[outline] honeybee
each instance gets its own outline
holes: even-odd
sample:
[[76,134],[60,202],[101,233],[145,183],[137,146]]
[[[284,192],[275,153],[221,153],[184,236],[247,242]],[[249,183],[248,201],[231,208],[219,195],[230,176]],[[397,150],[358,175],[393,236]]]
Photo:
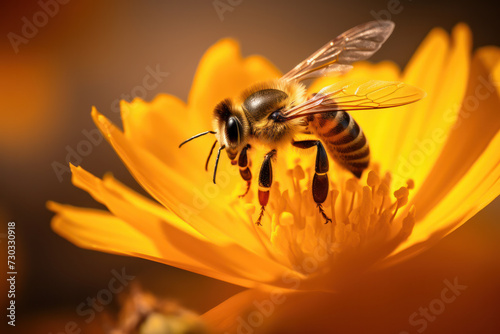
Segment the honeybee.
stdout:
[[[400,82],[390,82],[371,80],[359,80],[341,81],[329,86],[325,87],[315,94],[308,95],[303,81],[310,78],[344,74],[350,70],[353,62],[366,59],[376,52],[391,34],[394,28],[394,23],[390,21],[373,21],[354,27],[330,41],[279,79],[255,84],[248,88],[238,97],[224,99],[213,110],[213,130],[198,134],[184,141],[179,147],[191,140],[207,134],[214,134],[216,139],[210,151],[205,167],[207,169],[209,160],[217,143],[219,143],[213,177],[214,184],[221,151],[225,149],[232,164],[239,166],[241,176],[247,185],[244,196],[249,192],[252,176],[250,165],[249,151],[254,143],[262,143],[270,149],[265,156],[261,166],[258,181],[258,197],[261,208],[256,224],[260,225],[269,197],[269,192],[273,181],[272,162],[279,148],[289,144],[301,149],[316,148],[315,172],[312,184],[312,195],[320,213],[327,223],[332,221],[321,207],[327,196],[329,187],[328,175],[329,167],[328,156],[359,179],[371,160],[368,142],[362,130],[348,111],[388,108],[413,103],[424,97],[425,93],[419,89]],[[313,140],[296,140],[296,134],[311,134],[317,138]]]

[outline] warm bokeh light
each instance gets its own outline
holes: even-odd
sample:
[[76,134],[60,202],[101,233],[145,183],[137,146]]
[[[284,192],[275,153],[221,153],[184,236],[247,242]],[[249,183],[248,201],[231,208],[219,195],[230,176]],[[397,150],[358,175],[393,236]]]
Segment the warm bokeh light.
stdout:
[[[475,134],[474,122],[458,127],[465,113],[469,113],[467,87],[477,87],[476,76],[470,76],[479,65],[485,70],[480,74],[492,88],[495,82],[490,74],[499,63],[498,48],[481,49],[470,67],[470,30],[462,23],[454,29],[450,48],[447,34],[439,29],[433,30],[423,42],[402,75],[393,65],[367,65],[360,71],[312,84],[310,94],[332,83],[352,80],[357,77],[372,78],[378,67],[387,67],[389,72],[381,75],[413,84],[427,92],[426,103],[407,104],[399,110],[400,118],[385,112],[386,119],[374,111],[361,114],[358,120],[368,135],[373,156],[372,168],[359,181],[336,169],[330,176],[332,187],[323,208],[316,209],[311,197],[311,169],[300,166],[313,163],[292,150],[280,147],[276,164],[276,181],[272,184],[269,207],[261,213],[268,221],[262,225],[252,217],[258,209],[255,205],[255,191],[251,187],[245,199],[234,199],[244,190],[227,187],[238,179],[237,173],[226,168],[218,172],[223,181],[211,187],[194,166],[202,165],[204,159],[199,153],[207,144],[198,140],[183,150],[184,159],[171,161],[162,157],[176,155],[181,140],[210,126],[208,106],[214,106],[225,96],[233,96],[256,81],[264,81],[280,76],[268,61],[256,56],[242,58],[234,40],[221,40],[209,49],[201,60],[187,104],[170,95],[160,95],[149,104],[139,99],[121,105],[123,132],[94,108],[92,114],[94,122],[140,184],[159,204],[142,197],[109,175],[100,180],[82,168],[72,166],[73,183],[108,208],[111,212],[81,208],[49,202],[48,208],[57,214],[51,223],[54,231],[81,247],[112,253],[142,257],[250,288],[220,306],[222,314],[234,309],[232,301],[242,297],[243,309],[252,303],[252,293],[273,295],[274,290],[285,296],[300,290],[329,293],[352,289],[352,279],[418,254],[458,227],[498,196],[499,158],[497,154],[500,122],[496,112],[500,105],[498,90],[494,89],[481,99],[474,110],[476,117],[491,120],[491,130]],[[424,156],[426,164],[412,162],[415,171],[402,187],[398,173],[400,161],[390,156],[404,157],[420,150],[422,141],[431,141],[434,148]],[[455,146],[454,133],[458,131],[477,143],[470,151],[475,160],[448,148]],[[387,141],[388,131],[399,131],[405,134],[400,141]],[[438,175],[447,193],[427,185]],[[370,96],[361,85],[350,96],[351,104],[355,96]],[[239,324],[229,320],[217,330],[235,330]],[[429,60],[429,55],[441,48],[444,56]],[[433,141],[429,138],[438,129],[443,139]],[[463,169],[454,168],[454,159],[463,161]],[[259,156],[264,154],[258,143],[252,142]],[[435,67],[435,72],[422,72],[422,66]],[[451,82],[443,87],[438,84],[443,76]],[[258,175],[259,164],[253,164],[252,175]],[[322,220],[327,216],[334,218],[329,226]],[[433,201],[436,192],[442,201]],[[183,127],[185,121],[193,127]],[[466,197],[464,202],[456,193]],[[347,95],[350,88],[342,88]],[[419,124],[420,131],[412,130]],[[230,220],[231,230],[226,229]]]
[[29,160],[31,156],[40,154],[49,145],[54,145],[55,139],[60,139],[61,127],[63,127],[68,116],[66,111],[68,96],[68,92],[59,69],[53,60],[12,54],[11,52],[5,51],[0,54],[0,73],[2,73],[2,79],[0,83],[0,96],[2,107],[0,113],[0,150],[4,158],[11,158]]
[[[475,96],[475,86],[483,83],[484,73],[490,73],[493,80],[500,81],[498,67],[494,68],[495,52],[486,45],[500,45],[496,4],[425,0],[400,2],[395,8],[391,0],[327,1],[321,0],[280,2],[256,1],[157,2],[127,2],[112,0],[100,3],[56,0],[10,1],[2,4],[0,55],[0,116],[0,205],[2,222],[15,221],[19,272],[17,278],[18,331],[22,333],[71,333],[72,321],[85,332],[96,333],[103,325],[98,319],[104,312],[117,313],[118,294],[112,294],[112,298],[90,323],[76,309],[88,299],[104,296],[114,272],[124,270],[159,298],[174,299],[187,308],[201,315],[241,291],[241,287],[172,267],[137,258],[112,255],[81,249],[57,235],[49,228],[53,213],[46,209],[46,200],[102,209],[88,194],[72,186],[69,167],[58,173],[54,166],[67,166],[67,159],[100,177],[111,171],[114,177],[142,195],[149,196],[134,179],[105,139],[91,142],[86,134],[98,132],[89,114],[93,105],[114,124],[120,125],[119,100],[140,97],[149,102],[163,92],[178,97],[175,103],[187,102],[199,60],[208,48],[221,38],[231,37],[240,42],[242,55],[261,54],[274,64],[276,73],[287,71],[329,39],[355,25],[379,18],[389,18],[396,23],[396,29],[384,46],[366,63],[358,64],[353,73],[363,74],[370,67],[379,79],[390,79],[399,68],[404,68],[426,35],[435,27],[444,27],[436,34],[443,40],[457,23],[466,22],[473,34],[470,68],[477,81],[470,81],[465,94]],[[433,300],[442,288],[444,279],[461,278],[470,288],[426,329],[424,333],[463,332],[498,332],[500,328],[494,312],[499,308],[500,290],[496,283],[500,278],[496,256],[500,250],[497,242],[500,232],[496,227],[500,210],[498,199],[457,230],[441,239],[452,227],[436,236],[436,245],[430,249],[418,248],[411,250],[421,254],[379,273],[359,294],[378,289],[379,293],[365,299],[351,298],[346,293],[332,308],[339,331],[355,333],[367,329],[350,325],[364,319],[373,324],[373,332],[416,332],[417,327],[409,326],[408,318],[415,310]],[[463,177],[464,167],[477,159],[481,146],[466,141],[462,130],[470,124],[475,134],[489,133],[496,124],[472,112],[454,132],[454,144],[448,147],[457,168],[443,170],[427,185],[443,192],[430,200],[415,197],[415,201],[427,202],[430,209],[448,192],[443,176],[452,172],[457,180]],[[189,178],[209,183],[211,176],[203,171],[204,158],[210,147],[208,141],[199,157],[185,151],[171,155],[159,144],[156,152],[177,167],[190,168]],[[455,46],[455,41],[446,40],[447,47],[436,47],[420,65],[421,71],[430,72],[440,66],[427,67],[431,59],[445,59],[439,84],[459,85],[462,72],[453,70],[461,59],[449,60],[446,50]],[[193,127],[192,131],[173,129],[171,134],[180,137],[206,128],[198,120],[182,123],[182,127]],[[404,161],[410,161],[410,146],[405,146],[399,168],[395,167],[403,185],[407,178]],[[284,304],[269,323],[295,317]],[[198,106],[209,119],[212,106],[200,101]],[[231,170],[226,157],[221,157],[220,172]],[[226,191],[241,190],[241,181],[237,178]],[[15,47],[11,42],[13,34],[24,38],[23,42]],[[424,238],[432,228],[430,224],[415,234]],[[467,193],[462,187],[452,197],[463,199]],[[6,299],[5,286],[0,283],[2,308]],[[478,149],[464,159],[461,152],[473,148]],[[150,127],[162,129],[162,124],[153,118]],[[388,135],[386,141],[399,140],[407,134],[401,129],[398,140]],[[210,79],[205,88],[217,85],[218,79]],[[376,313],[373,309],[387,310],[393,316]],[[429,169],[435,162],[434,158],[423,163]],[[4,246],[3,228],[0,232],[0,248]],[[437,210],[433,216],[437,222],[443,219]],[[312,161],[313,153],[302,158]],[[474,108],[474,98],[467,102]],[[213,102],[222,97],[214,94]],[[416,127],[408,135],[416,135]]]

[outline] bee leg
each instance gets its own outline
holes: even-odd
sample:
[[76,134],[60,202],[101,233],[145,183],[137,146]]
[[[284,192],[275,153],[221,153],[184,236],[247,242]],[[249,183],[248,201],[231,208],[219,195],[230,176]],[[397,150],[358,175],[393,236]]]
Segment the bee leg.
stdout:
[[248,157],[247,152],[251,147],[248,143],[241,151],[238,159],[238,163],[240,174],[244,181],[246,181],[247,185],[246,190],[243,194],[238,196],[241,198],[248,194],[250,187],[251,183],[252,175],[250,168],[250,161]]
[[325,201],[328,194],[329,186],[328,175],[327,173],[329,169],[329,163],[327,154],[323,145],[319,140],[305,140],[303,141],[298,141],[291,143],[296,147],[304,149],[310,148],[316,146],[317,150],[315,166],[315,173],[312,186],[313,198],[317,206],[320,213],[327,223],[333,221],[327,215],[324,211],[322,204]]
[[260,169],[259,178],[259,187],[258,194],[259,202],[261,206],[261,210],[258,218],[256,224],[261,226],[261,221],[264,214],[265,208],[268,202],[269,198],[270,188],[272,184],[272,177],[273,179],[272,170],[272,165],[271,161],[272,157],[276,154],[276,150],[271,150],[273,151],[268,152],[265,157]]

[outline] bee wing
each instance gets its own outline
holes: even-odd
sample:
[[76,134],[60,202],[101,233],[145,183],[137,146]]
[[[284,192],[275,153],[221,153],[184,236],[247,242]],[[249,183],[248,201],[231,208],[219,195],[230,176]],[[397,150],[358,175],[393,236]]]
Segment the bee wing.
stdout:
[[299,64],[293,69],[282,77],[281,80],[303,80],[308,78],[329,75],[333,73],[340,74],[347,72],[352,68],[351,63],[368,58],[377,51],[390,35],[394,28],[395,24],[390,21],[372,21],[355,27],[345,32],[329,42]]
[[286,119],[291,119],[319,113],[342,110],[346,111],[376,109],[395,107],[404,105],[415,102],[426,96],[425,92],[418,88],[406,84],[402,82],[393,82],[372,80],[366,81],[352,80],[350,81],[342,81],[326,87],[319,92],[312,98],[299,105],[288,110],[283,113]]

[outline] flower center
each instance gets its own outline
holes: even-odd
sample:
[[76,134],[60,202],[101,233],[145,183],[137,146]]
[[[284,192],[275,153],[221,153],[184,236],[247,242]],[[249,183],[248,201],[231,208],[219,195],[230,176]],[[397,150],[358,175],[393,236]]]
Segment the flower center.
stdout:
[[[386,173],[382,178],[376,168],[368,171],[365,178],[330,181],[329,195],[322,206],[326,214],[332,218],[332,222],[326,224],[313,200],[311,187],[313,171],[309,168],[305,170],[298,164],[286,171],[286,177],[282,177],[280,181],[289,185],[283,192],[279,183],[275,182],[271,190],[270,200],[266,213],[267,219],[263,219],[262,226],[256,226],[255,231],[268,248],[271,255],[280,262],[304,274],[311,273],[305,264],[309,260],[321,257],[321,261],[316,260],[316,266],[326,268],[331,267],[331,262],[350,255],[362,256],[367,252],[382,251],[379,257],[384,257],[411,234],[415,221],[415,210],[413,206],[408,210],[402,209],[408,202],[409,191],[414,188],[414,181],[408,180],[407,185],[391,193],[391,173]],[[257,208],[250,200],[246,205],[247,215],[254,221]]]

